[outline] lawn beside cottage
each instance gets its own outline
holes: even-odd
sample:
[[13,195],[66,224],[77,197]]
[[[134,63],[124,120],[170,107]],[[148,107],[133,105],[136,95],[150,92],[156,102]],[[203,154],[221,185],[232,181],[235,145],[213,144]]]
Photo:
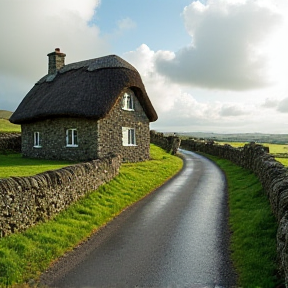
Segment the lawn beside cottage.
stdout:
[[61,213],[52,220],[35,226],[29,229],[24,232],[5,237],[0,240],[0,287],[18,283],[33,281],[56,259],[86,239],[94,232],[118,215],[124,209],[145,196],[165,182],[181,169],[182,165],[182,160],[165,152],[160,148],[151,143],[151,160],[137,163],[125,163],[121,166],[119,175],[110,182],[102,186],[89,194],[84,198],[71,206],[65,211]]
[[24,159],[20,153],[12,153],[8,154],[0,154],[0,178],[17,177],[31,176],[43,172],[50,170],[54,170],[62,168],[69,165],[72,165],[76,162],[68,161],[47,160],[41,159],[25,158]]

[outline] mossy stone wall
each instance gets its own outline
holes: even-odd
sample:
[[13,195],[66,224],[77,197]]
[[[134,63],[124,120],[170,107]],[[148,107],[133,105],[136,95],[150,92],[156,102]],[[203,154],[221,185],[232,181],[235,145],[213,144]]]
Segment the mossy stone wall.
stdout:
[[91,161],[70,166],[59,169],[38,174],[34,176],[24,177],[13,177],[5,179],[0,179],[0,237],[6,236],[12,233],[22,231],[36,224],[40,221],[44,221],[52,217],[86,194],[97,189],[101,185],[108,182],[119,173],[119,169],[121,164],[121,160],[119,156],[115,156]]

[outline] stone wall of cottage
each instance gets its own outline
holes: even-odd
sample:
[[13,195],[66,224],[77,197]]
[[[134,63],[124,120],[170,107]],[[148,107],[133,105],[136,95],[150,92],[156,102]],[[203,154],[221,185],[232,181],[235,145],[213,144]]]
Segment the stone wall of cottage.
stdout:
[[238,165],[252,171],[258,178],[269,200],[273,212],[278,222],[277,241],[277,250],[279,261],[279,269],[285,277],[286,283],[288,283],[288,169],[279,162],[275,160],[273,156],[269,154],[269,149],[266,147],[252,143],[246,145],[242,148],[234,148],[229,145],[218,145],[213,142],[205,142],[190,140],[182,140],[181,147],[186,150],[202,152],[229,160]]
[[13,177],[5,179],[0,179],[0,238],[18,231],[23,231],[41,221],[49,219],[89,192],[95,190],[101,185],[109,181],[118,174],[121,163],[120,156],[114,156],[74,165],[57,170],[45,172],[34,176],[26,177]]
[[[98,128],[99,132],[98,141],[98,155],[100,158],[112,152],[121,155],[123,162],[136,162],[146,160],[148,160],[150,156],[150,144],[149,121],[141,105],[136,97],[133,97],[134,105],[134,111],[122,110],[122,98],[124,91],[120,97],[119,97],[114,106],[106,117],[98,121]],[[122,137],[122,127],[134,128],[136,136],[136,146],[123,146]]]
[[[97,158],[97,138],[98,140],[97,124],[97,120],[92,120],[80,118],[54,118],[22,125],[22,153],[24,157],[48,159],[55,159],[79,161],[87,161]],[[67,147],[66,142],[66,130],[77,128],[78,142],[78,147]],[[40,147],[34,147],[34,132],[40,132]]]
[[[123,161],[136,162],[149,159],[150,155],[150,147],[149,120],[141,105],[136,97],[134,97],[134,111],[122,110],[122,94],[112,109],[104,118],[97,121],[81,118],[63,118],[49,119],[22,125],[22,153],[24,157],[50,159],[54,159],[84,161],[105,157],[108,155],[121,155]],[[123,146],[122,135],[122,127],[126,127],[135,129],[136,139],[136,145],[132,146]],[[78,141],[78,147],[67,147],[66,142],[66,129],[77,129]],[[40,147],[34,147],[34,132],[40,132]]]
[[8,151],[8,150],[16,152],[21,152],[21,133],[8,133],[0,132],[0,153],[4,153]]

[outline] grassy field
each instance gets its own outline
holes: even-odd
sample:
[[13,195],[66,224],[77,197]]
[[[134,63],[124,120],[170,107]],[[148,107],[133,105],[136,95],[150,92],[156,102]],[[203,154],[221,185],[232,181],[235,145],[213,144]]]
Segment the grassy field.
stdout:
[[[288,166],[288,145],[286,144],[276,144],[264,143],[263,146],[268,147],[269,147],[269,153],[275,156],[275,159],[284,165],[284,166]],[[248,142],[218,142],[218,144],[225,145],[223,144],[228,144],[232,146],[237,148],[242,147],[246,144],[248,144]]]
[[9,119],[10,117],[13,113],[13,112],[5,110],[0,110],[0,119]]
[[121,212],[126,207],[139,200],[159,186],[182,168],[182,159],[168,154],[158,147],[151,145],[151,161],[135,163],[124,163],[121,167],[120,174],[109,183],[104,185],[81,200],[71,206],[52,220],[35,226],[22,233],[16,234],[0,239],[0,287],[14,283],[19,283],[35,279],[48,267],[50,263],[83,241],[90,235]]
[[33,175],[49,170],[53,170],[61,168],[65,166],[73,164],[73,162],[65,161],[43,160],[39,159],[23,158],[21,154],[15,154],[10,154],[6,155],[0,154],[0,178],[6,178],[14,176],[29,176]]
[[230,208],[229,223],[232,231],[231,236],[231,245],[232,259],[235,267],[239,275],[239,282],[237,287],[253,288],[257,287],[268,288],[274,287],[281,282],[276,275],[276,240],[277,224],[276,220],[272,214],[268,200],[256,176],[249,171],[233,164],[232,162],[212,156],[204,155],[216,162],[225,173],[228,181],[229,201],[229,210]]
[[13,124],[8,121],[10,120],[5,119],[1,119],[0,117],[0,132],[21,132],[21,126],[19,125]]

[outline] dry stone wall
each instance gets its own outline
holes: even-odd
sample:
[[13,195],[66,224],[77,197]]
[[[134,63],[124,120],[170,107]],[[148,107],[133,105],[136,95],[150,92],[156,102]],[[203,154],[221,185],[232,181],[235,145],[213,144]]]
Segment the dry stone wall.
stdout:
[[150,142],[162,148],[167,152],[173,154],[171,155],[175,155],[180,145],[181,141],[179,137],[175,136],[164,136],[164,134],[162,133],[157,132],[153,130],[151,130],[150,133]]
[[181,147],[184,149],[192,151],[197,151],[220,157],[229,160],[238,165],[252,171],[259,179],[267,195],[271,205],[272,210],[278,222],[277,241],[277,250],[279,261],[279,269],[284,274],[286,283],[288,283],[288,169],[286,168],[271,155],[269,153],[269,149],[266,147],[252,143],[246,145],[242,148],[234,148],[229,145],[217,145],[213,142],[203,142],[191,140],[182,140]]
[[121,163],[119,155],[70,166],[57,170],[45,172],[34,176],[26,177],[13,177],[5,179],[0,179],[0,238],[18,231],[23,231],[41,221],[49,219],[89,192],[95,190],[101,185],[109,181],[118,174]]
[[21,152],[21,133],[5,133],[1,132],[0,135],[0,153],[2,153],[8,150],[11,150],[17,152]]

